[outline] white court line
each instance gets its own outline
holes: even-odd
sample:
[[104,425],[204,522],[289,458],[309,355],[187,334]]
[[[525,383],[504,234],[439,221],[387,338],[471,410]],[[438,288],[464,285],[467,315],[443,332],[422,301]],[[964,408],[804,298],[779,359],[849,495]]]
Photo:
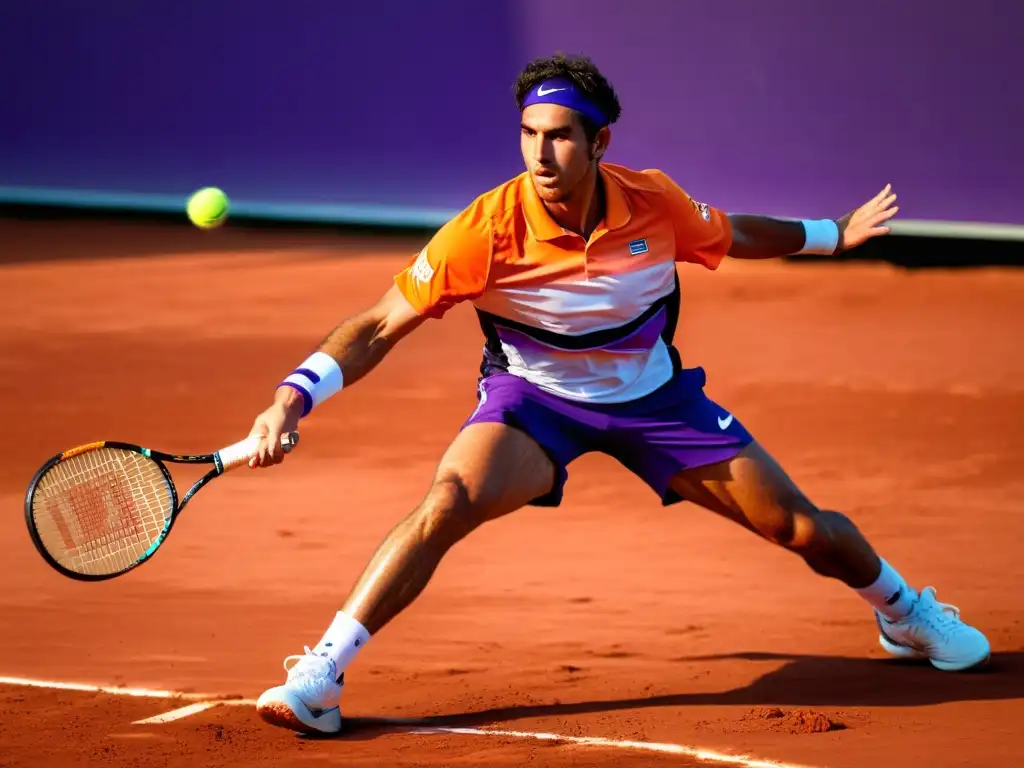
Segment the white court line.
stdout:
[[186,693],[166,690],[113,686],[106,686],[56,681],[52,681],[6,676],[0,676],[0,685],[26,686],[52,689],[91,692],[98,692],[117,695],[152,698],[176,698],[194,701],[205,701],[223,698],[216,694],[200,693]]
[[138,720],[131,723],[136,725],[145,724],[158,724],[170,722],[187,717],[217,706],[222,702],[215,701],[202,701],[147,718]]
[[212,708],[225,705],[232,706],[255,706],[255,700],[245,699],[223,699],[217,700],[201,701],[147,718],[135,721],[131,724],[160,724],[175,721]]
[[743,768],[810,768],[795,764],[759,759],[741,755],[731,755],[707,749],[676,744],[639,741],[617,740],[599,737],[581,737],[539,732],[527,732],[507,730],[446,727],[437,728],[415,728],[406,732],[416,734],[429,734],[434,733],[497,736],[569,743],[580,745],[665,753],[691,757],[705,762],[736,766]]
[[[802,765],[760,759],[742,755],[731,755],[708,749],[677,744],[562,735],[551,733],[452,727],[409,727],[404,733],[412,735],[448,734],[453,735],[491,736],[558,742],[586,746],[654,752],[690,757],[704,762],[748,768],[810,768]],[[175,721],[218,706],[255,706],[255,700],[236,698],[219,698],[213,694],[183,693],[167,690],[96,685],[0,676],[0,685],[27,686],[53,689],[104,693],[137,697],[186,699],[195,703],[138,721],[132,724],[157,724]],[[389,721],[395,726],[417,722],[397,720]]]

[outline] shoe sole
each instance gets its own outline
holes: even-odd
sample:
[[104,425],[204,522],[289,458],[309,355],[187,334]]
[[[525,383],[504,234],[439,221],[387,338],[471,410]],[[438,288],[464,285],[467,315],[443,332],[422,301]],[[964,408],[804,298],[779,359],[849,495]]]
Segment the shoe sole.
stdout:
[[951,664],[934,660],[930,660],[933,666],[943,671],[950,671],[955,672],[973,670],[987,665],[991,657],[991,653],[987,653],[981,659],[965,664]]
[[881,632],[878,639],[882,648],[891,655],[901,659],[914,660],[927,659],[926,654],[908,646],[902,645],[894,642]]
[[318,716],[313,714],[300,700],[286,692],[278,692],[272,697],[261,697],[256,706],[257,712],[263,721],[271,725],[310,735],[337,734],[341,729],[341,718],[339,710],[335,709],[325,711]]
[[976,660],[965,663],[961,662],[954,663],[931,659],[924,653],[910,647],[898,644],[888,639],[885,635],[880,633],[879,640],[881,647],[891,655],[898,658],[908,660],[921,660],[928,659],[935,668],[944,671],[964,671],[982,666],[988,663],[991,656],[990,652]]

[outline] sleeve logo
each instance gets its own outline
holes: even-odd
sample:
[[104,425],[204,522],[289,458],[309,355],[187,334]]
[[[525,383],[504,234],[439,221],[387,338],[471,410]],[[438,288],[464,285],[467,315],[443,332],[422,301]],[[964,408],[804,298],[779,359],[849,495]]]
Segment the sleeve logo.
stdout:
[[427,255],[427,248],[425,247],[418,256],[411,269],[411,275],[417,281],[423,283],[428,283],[433,277],[435,273],[434,269],[429,262]]
[[697,211],[705,221],[710,221],[710,209],[707,204],[698,202],[691,198],[691,202]]

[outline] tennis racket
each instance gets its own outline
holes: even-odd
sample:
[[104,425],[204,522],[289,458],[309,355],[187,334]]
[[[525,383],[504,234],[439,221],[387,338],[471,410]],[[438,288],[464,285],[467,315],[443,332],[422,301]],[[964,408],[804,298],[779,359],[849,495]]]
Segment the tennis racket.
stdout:
[[[25,501],[26,520],[33,543],[46,562],[64,576],[85,581],[97,581],[120,576],[149,560],[163,543],[184,507],[201,488],[227,471],[245,465],[258,448],[259,438],[251,437],[210,454],[198,455],[167,454],[129,443],[102,441],[75,447],[50,458],[37,470],[29,485]],[[179,501],[178,491],[165,463],[212,464],[212,468],[197,480]],[[282,449],[288,452],[298,443],[298,432],[282,434]]]

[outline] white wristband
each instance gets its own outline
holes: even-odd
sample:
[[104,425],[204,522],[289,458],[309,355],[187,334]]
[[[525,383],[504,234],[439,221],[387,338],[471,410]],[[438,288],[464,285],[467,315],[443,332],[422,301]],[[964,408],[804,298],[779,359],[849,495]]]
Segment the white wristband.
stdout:
[[834,221],[829,219],[822,220],[801,220],[805,230],[805,243],[803,247],[798,253],[803,254],[817,254],[830,255],[834,253],[838,245],[839,237],[838,227]]
[[343,386],[343,373],[337,362],[328,354],[318,351],[311,355],[286,378],[278,387],[287,386],[299,392],[303,399],[302,417],[306,416],[314,408],[341,390]]

